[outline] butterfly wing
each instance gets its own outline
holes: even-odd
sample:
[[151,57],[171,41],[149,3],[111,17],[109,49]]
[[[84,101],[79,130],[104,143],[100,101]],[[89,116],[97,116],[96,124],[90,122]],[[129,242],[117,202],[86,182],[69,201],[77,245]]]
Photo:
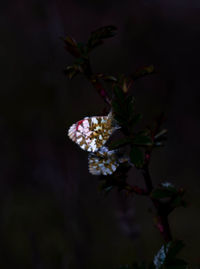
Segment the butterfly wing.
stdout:
[[112,125],[112,118],[110,112],[108,116],[99,116],[87,117],[82,120],[77,122],[70,127],[68,132],[68,136],[84,150],[91,152],[95,152],[96,151],[104,145],[107,141],[112,133],[115,129]]
[[113,151],[109,151],[107,147],[102,147],[100,150],[94,153],[90,153],[88,158],[89,164],[89,172],[94,175],[110,175],[114,173],[119,165],[118,161],[117,160],[117,156],[114,150]]

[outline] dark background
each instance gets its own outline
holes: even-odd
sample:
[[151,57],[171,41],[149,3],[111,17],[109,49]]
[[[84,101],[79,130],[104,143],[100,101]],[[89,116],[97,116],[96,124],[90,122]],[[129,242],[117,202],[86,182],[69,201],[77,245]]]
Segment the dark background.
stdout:
[[[185,240],[186,247],[182,254],[192,265],[200,263],[199,252],[200,201],[199,164],[200,137],[199,118],[199,65],[198,54],[200,45],[199,30],[199,16],[200,2],[196,0],[140,0],[109,1],[103,0],[67,0],[50,1],[40,0],[12,0],[1,2],[0,19],[1,33],[0,38],[1,74],[0,123],[0,198],[1,202],[0,223],[0,268],[75,268],[88,269],[115,268],[121,264],[130,263],[134,260],[151,260],[156,251],[160,248],[162,240],[153,223],[153,215],[149,209],[151,205],[145,198],[137,197],[126,199],[123,194],[112,192],[105,198],[98,188],[98,178],[88,174],[87,165],[87,154],[68,139],[67,130],[71,124],[87,116],[100,114],[104,106],[102,100],[84,78],[80,77],[70,81],[63,74],[63,68],[73,60],[66,52],[60,37],[69,34],[73,36],[79,41],[86,41],[91,31],[108,24],[114,24],[119,28],[118,35],[93,53],[92,63],[95,71],[115,74],[120,72],[129,73],[146,64],[154,64],[158,73],[135,82],[133,91],[136,98],[137,110],[143,112],[146,122],[151,122],[161,111],[165,111],[167,116],[166,126],[169,130],[168,140],[165,148],[154,153],[151,167],[154,183],[168,180],[179,186],[183,186],[187,191],[186,199],[189,203],[187,209],[179,208],[169,216],[174,238]],[[142,178],[134,170],[131,179],[133,184],[142,185]]]

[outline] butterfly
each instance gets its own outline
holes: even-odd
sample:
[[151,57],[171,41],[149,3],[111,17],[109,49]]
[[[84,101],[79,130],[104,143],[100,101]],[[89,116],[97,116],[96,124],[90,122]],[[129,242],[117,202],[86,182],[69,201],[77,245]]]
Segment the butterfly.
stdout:
[[88,159],[89,165],[89,172],[94,175],[110,175],[114,173],[119,165],[122,163],[129,162],[129,159],[126,157],[120,157],[119,152],[118,150],[109,150],[107,147],[103,146],[98,151],[93,153],[89,153]]
[[68,133],[69,138],[77,144],[84,150],[88,151],[89,152],[95,152],[99,150],[107,141],[111,135],[115,130],[119,128],[114,122],[113,115],[111,111],[107,116],[98,116],[86,117],[82,120],[79,121],[74,124],[69,128]]

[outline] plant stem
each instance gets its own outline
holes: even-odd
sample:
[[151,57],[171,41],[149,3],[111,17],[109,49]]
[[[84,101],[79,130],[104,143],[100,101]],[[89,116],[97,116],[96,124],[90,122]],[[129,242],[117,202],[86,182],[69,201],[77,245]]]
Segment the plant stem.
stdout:
[[[142,169],[141,168],[146,187],[146,191],[134,186],[126,185],[125,189],[129,191],[130,192],[135,193],[141,195],[148,195],[151,200],[153,203],[156,210],[157,217],[157,221],[156,226],[160,232],[166,242],[172,241],[172,237],[170,228],[168,220],[168,208],[158,200],[153,199],[150,195],[153,189],[153,185],[151,177],[149,171],[149,165],[151,154],[152,149],[148,151],[147,150],[145,157],[145,163]],[[85,67],[83,73],[106,103],[110,106],[111,102],[103,86],[97,77],[93,74],[90,63],[89,58],[86,62]],[[152,134],[152,138],[154,139],[154,137],[157,132],[158,131],[163,120],[163,113],[159,118],[154,131]]]
[[146,190],[142,189],[141,188],[137,186],[133,186],[127,183],[126,182],[126,187],[125,185],[124,189],[131,193],[134,193],[138,195],[145,195],[143,196],[148,195],[148,192]]
[[148,165],[147,163],[145,164],[144,165],[142,169],[142,172],[146,187],[149,194],[152,192],[153,188],[153,186],[151,178],[149,171]]
[[[172,237],[168,219],[169,212],[168,207],[167,205],[159,201],[154,199],[149,196],[153,203],[156,210],[157,217],[156,220],[156,226],[160,232],[166,242],[168,242],[172,240]],[[148,193],[149,194],[151,193],[153,189],[153,185],[151,177],[149,171],[149,158],[148,160],[144,165],[142,169],[142,171],[145,183]]]
[[85,76],[90,82],[96,90],[101,97],[105,102],[106,103],[110,106],[111,104],[110,99],[109,99],[105,89],[104,88],[102,84],[97,77],[93,74],[90,63],[89,59],[88,59],[85,64],[85,69],[84,67],[83,73]]
[[172,240],[172,237],[170,228],[168,219],[168,215],[164,214],[166,215],[160,215],[158,218],[158,220],[157,227],[159,223],[159,227],[157,228],[162,227],[159,230],[163,237],[166,242],[168,242]]

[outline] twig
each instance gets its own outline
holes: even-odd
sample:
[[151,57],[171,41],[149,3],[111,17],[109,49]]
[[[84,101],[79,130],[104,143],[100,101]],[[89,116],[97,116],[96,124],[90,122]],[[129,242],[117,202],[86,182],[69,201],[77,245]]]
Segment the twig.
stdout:
[[[149,196],[153,203],[156,210],[157,216],[156,222],[156,226],[160,232],[166,242],[168,242],[172,240],[172,237],[168,219],[168,216],[170,212],[168,205],[164,203]],[[150,195],[153,189],[153,185],[151,177],[149,171],[150,153],[152,152],[147,152],[149,153],[146,153],[145,163],[142,169],[142,172],[146,187],[149,195]]]
[[102,84],[92,71],[89,59],[86,62],[85,69],[84,67],[83,73],[89,81],[97,91],[98,93],[109,106],[111,105],[111,102]]
[[148,191],[141,188],[137,186],[133,186],[127,183],[125,187],[123,188],[126,190],[131,193],[134,193],[138,195],[145,195],[143,196],[148,195]]
[[[152,151],[153,147],[149,149],[148,149],[145,154],[145,160],[144,165],[141,169],[145,183],[146,187],[146,190],[140,189],[140,188],[136,186],[132,186],[128,184],[125,185],[124,189],[131,193],[134,193],[140,195],[149,196],[149,197],[152,201],[156,210],[157,216],[157,221],[156,225],[161,234],[166,242],[172,241],[172,237],[168,220],[168,215],[169,213],[167,209],[161,202],[150,197],[150,195],[153,189],[153,185],[151,177],[149,171],[149,164]],[[89,58],[88,60],[85,67],[83,71],[83,73],[106,103],[110,106],[111,102],[103,86],[99,80],[93,73],[90,65]],[[152,134],[152,138],[154,141],[154,137],[158,131],[163,120],[163,113],[158,119],[157,124]]]

